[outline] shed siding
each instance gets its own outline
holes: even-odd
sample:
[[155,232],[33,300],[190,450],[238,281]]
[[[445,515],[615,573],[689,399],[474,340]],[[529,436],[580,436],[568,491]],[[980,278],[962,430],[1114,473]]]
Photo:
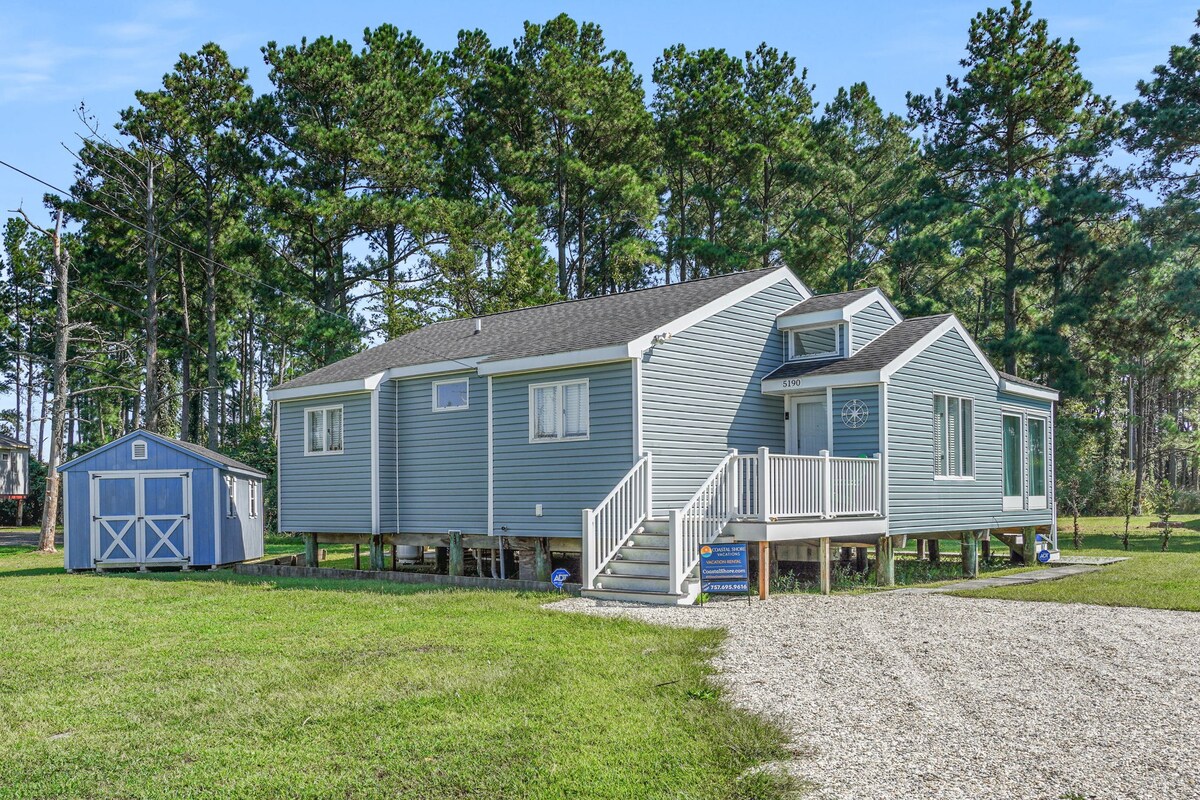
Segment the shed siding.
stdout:
[[896,324],[882,304],[876,301],[861,311],[853,315],[851,319],[851,355],[860,350],[880,335],[885,332]]
[[[371,533],[371,405],[369,392],[333,397],[279,402],[280,530],[288,532],[330,532]],[[330,405],[343,405],[344,452],[334,455],[305,455],[304,418],[305,409]]]
[[785,361],[784,339],[775,324],[775,316],[803,299],[797,290],[788,282],[777,283],[651,348],[643,357],[641,393],[644,449],[654,453],[655,514],[663,515],[687,502],[731,447],[748,453],[763,445],[782,452],[785,445],[783,398],[761,394],[760,380]]
[[69,470],[64,472],[64,496],[69,498],[66,502],[67,507],[65,539],[66,559],[66,569],[89,569],[93,567],[90,536],[91,512],[89,504],[88,477],[86,471]]
[[[837,457],[849,457],[872,456],[881,451],[880,433],[880,392],[878,384],[860,387],[840,387],[833,390],[832,397],[833,401],[832,410],[833,449],[830,454]],[[859,428],[852,428],[846,425],[842,417],[842,409],[853,400],[860,400],[866,405],[868,415],[865,423]]]
[[[515,536],[580,536],[581,509],[596,506],[634,464],[633,385],[632,360],[615,363],[493,378],[493,435],[494,533]],[[557,441],[533,443],[529,442],[529,385],[582,378],[589,379],[589,438],[584,441]],[[535,504],[543,504],[543,517],[535,517]]]
[[[220,510],[222,535],[220,563],[229,563],[263,556],[261,479],[221,471],[218,479],[223,482],[226,476],[236,479],[234,512],[233,516],[228,516],[222,506]],[[249,497],[249,484],[251,480],[258,481],[260,486],[258,516],[251,516]],[[224,492],[223,483],[219,488]]]
[[[1051,511],[1002,512],[1002,450],[1000,405],[995,384],[957,331],[950,331],[894,374],[888,389],[889,505],[889,530],[894,534],[953,531],[1051,523]],[[933,441],[932,400],[934,392],[973,398],[975,405],[975,480],[935,480],[933,476]]]
[[[387,466],[382,472],[381,496],[390,498],[390,509],[398,508],[398,522],[395,512],[384,528],[409,533],[441,533],[454,529],[473,534],[487,534],[487,378],[476,375],[461,373],[388,382],[393,401],[388,415],[381,412],[381,426],[394,427],[395,435],[381,454]],[[469,376],[468,409],[434,412],[432,408],[433,382]]]

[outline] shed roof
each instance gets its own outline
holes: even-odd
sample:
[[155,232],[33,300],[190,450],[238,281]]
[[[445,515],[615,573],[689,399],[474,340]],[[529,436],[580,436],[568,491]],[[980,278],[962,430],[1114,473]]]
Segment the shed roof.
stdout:
[[12,437],[0,434],[0,448],[7,449],[31,449],[30,445]]
[[[390,369],[440,362],[463,360],[463,369],[475,368],[466,359],[497,361],[570,352],[629,343],[736,290],[779,270],[767,268],[597,297],[559,302],[476,317],[450,320],[434,323],[362,352],[279,385],[276,390],[300,388],[368,378]],[[477,318],[483,324],[479,333],[474,330]]]
[[87,460],[124,442],[137,438],[146,438],[167,446],[183,450],[215,466],[262,477],[266,477],[264,472],[220,453],[197,444],[170,438],[142,429],[138,429],[92,450],[65,463],[58,468],[62,470]]
[[912,346],[952,316],[948,314],[910,318],[891,327],[849,358],[794,362],[786,363],[763,380],[808,376],[818,376],[881,370],[904,353]]

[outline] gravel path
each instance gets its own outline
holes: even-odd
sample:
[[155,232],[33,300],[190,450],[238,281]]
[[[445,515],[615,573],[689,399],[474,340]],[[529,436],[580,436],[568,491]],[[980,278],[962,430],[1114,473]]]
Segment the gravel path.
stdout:
[[726,627],[731,635],[715,661],[736,705],[780,720],[803,755],[786,767],[819,787],[810,797],[822,800],[942,799],[965,800],[1184,799],[1200,795],[1200,613],[967,599],[938,594],[878,596],[777,596],[765,604],[723,601],[700,607],[651,607],[573,599],[552,604],[552,608],[605,615],[624,615],[660,624]]

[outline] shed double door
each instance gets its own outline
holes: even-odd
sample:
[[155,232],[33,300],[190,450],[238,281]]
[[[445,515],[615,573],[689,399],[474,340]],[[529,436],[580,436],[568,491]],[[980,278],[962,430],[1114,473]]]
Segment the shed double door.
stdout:
[[94,561],[103,565],[173,563],[190,562],[192,553],[191,518],[191,474],[179,471],[91,473],[92,547]]

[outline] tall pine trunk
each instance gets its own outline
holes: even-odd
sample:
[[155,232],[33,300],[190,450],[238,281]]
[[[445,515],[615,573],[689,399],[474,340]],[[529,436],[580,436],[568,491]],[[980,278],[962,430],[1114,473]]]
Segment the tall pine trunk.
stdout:
[[53,242],[55,277],[57,294],[56,303],[55,346],[53,365],[54,394],[52,415],[51,436],[46,475],[44,504],[39,543],[39,551],[54,553],[61,478],[57,470],[61,460],[68,395],[67,365],[69,334],[69,257],[61,241],[63,214],[61,208],[57,214]]

